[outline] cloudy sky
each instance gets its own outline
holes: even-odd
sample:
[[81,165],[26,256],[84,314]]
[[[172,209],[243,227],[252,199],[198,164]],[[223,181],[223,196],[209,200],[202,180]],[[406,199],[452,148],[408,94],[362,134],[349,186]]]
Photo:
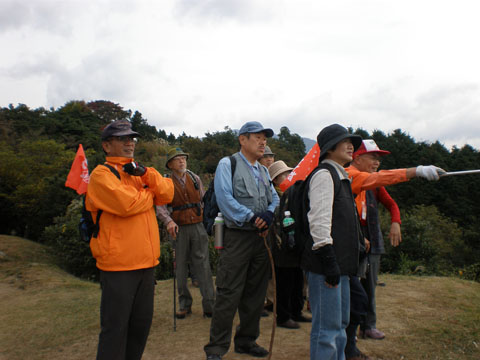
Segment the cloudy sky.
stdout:
[[21,103],[32,107],[59,107],[71,100],[110,100],[128,109],[140,111],[149,123],[176,135],[185,131],[188,135],[201,136],[206,132],[221,131],[226,126],[237,130],[245,121],[257,120],[278,132],[282,125],[305,137],[315,138],[321,128],[334,122],[371,131],[378,129],[388,133],[400,127],[418,141],[439,141],[448,147],[469,144],[480,150],[480,52],[478,42],[480,31],[480,2],[476,0],[201,0],[14,0],[0,0],[0,107]]

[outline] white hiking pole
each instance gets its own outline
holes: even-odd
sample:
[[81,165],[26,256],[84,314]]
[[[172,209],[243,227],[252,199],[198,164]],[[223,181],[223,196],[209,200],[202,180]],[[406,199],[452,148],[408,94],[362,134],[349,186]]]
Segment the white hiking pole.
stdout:
[[480,169],[476,170],[469,170],[461,171],[447,172],[439,174],[440,177],[450,176],[461,175],[476,174],[480,174]]

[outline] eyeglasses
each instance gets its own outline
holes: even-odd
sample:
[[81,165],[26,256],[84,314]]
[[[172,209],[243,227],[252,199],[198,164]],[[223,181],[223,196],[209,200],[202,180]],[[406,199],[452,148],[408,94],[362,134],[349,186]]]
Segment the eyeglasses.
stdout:
[[137,143],[138,141],[139,140],[135,137],[128,135],[124,135],[126,136],[115,136],[110,138],[113,139],[114,139],[120,142],[125,143],[132,142]]

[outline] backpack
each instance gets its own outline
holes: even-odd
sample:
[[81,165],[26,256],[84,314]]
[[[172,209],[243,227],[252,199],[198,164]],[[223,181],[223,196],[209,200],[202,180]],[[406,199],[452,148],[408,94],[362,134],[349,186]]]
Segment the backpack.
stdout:
[[[208,189],[203,196],[202,201],[204,205],[203,212],[203,224],[208,235],[212,235],[213,228],[215,217],[217,217],[219,211],[220,211],[217,203],[214,188],[214,180],[213,178]],[[233,179],[236,167],[236,160],[233,156],[229,156],[231,167],[232,181]]]
[[[85,200],[85,195],[83,198],[83,204],[82,208],[80,221],[78,226],[81,240],[88,243],[92,237],[97,238],[99,231],[99,221],[103,210],[99,209],[97,212],[96,220],[94,224],[91,212],[86,209]],[[102,164],[106,167],[120,180],[120,175],[115,168],[108,164]]]
[[[275,217],[275,224],[277,229],[282,229],[279,234],[281,239],[281,248],[292,252],[301,257],[307,241],[311,238],[308,217],[308,212],[310,209],[310,203],[308,194],[310,181],[314,174],[321,169],[331,166],[327,164],[324,165],[320,164],[309,174],[305,180],[298,180],[285,191],[281,197],[278,210],[278,216]],[[283,228],[283,221],[285,217],[285,211],[290,211],[291,216],[295,222],[293,225],[294,235],[294,245],[292,249],[288,245],[288,232],[292,230],[292,226],[286,229]],[[332,176],[334,183],[335,196],[340,189],[338,176]]]

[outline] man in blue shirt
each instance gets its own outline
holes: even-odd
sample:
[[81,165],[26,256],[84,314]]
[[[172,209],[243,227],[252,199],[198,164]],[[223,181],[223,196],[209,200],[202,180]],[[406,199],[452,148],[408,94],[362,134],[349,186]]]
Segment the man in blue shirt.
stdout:
[[267,169],[256,161],[264,155],[267,138],[273,136],[273,130],[264,128],[259,122],[246,122],[239,131],[240,151],[233,155],[236,161],[235,171],[232,178],[230,159],[226,157],[221,159],[217,167],[214,183],[217,202],[225,220],[223,248],[220,253],[216,282],[217,292],[210,332],[210,341],[204,348],[208,360],[220,360],[230,347],[233,319],[238,308],[240,322],[234,338],[235,352],[247,354],[258,357],[268,356],[268,351],[256,343],[260,331],[259,324],[264,302],[269,275],[268,253],[264,245],[264,238],[273,219],[273,211],[279,203],[279,198],[271,182]]

